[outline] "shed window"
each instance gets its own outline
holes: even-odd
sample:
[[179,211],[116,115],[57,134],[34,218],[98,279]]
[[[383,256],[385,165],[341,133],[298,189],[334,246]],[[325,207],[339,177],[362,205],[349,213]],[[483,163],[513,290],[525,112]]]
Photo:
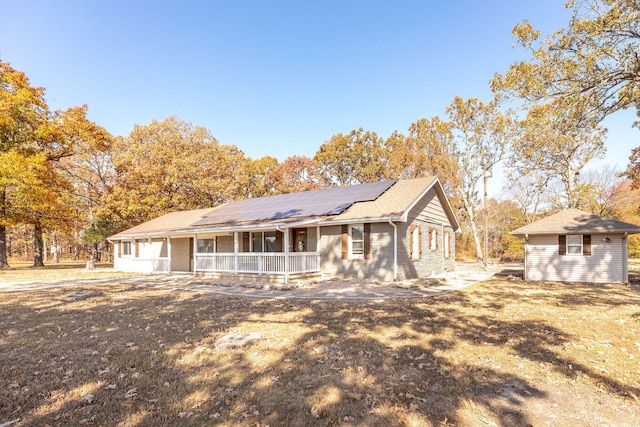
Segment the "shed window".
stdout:
[[123,241],[122,244],[122,256],[131,256],[131,242],[127,241]]
[[582,243],[582,235],[567,235],[566,242],[566,246],[567,248],[566,253],[569,255],[582,255],[583,248]]

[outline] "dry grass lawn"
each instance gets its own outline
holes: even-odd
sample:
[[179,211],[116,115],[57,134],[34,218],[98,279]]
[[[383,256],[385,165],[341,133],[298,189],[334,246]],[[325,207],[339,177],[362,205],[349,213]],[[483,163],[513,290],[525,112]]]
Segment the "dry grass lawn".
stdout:
[[[448,425],[493,426],[636,425],[640,417],[640,288],[636,286],[541,283],[495,277],[460,291],[427,299],[388,301],[384,303],[281,300],[250,300],[132,285],[125,277],[112,284],[99,284],[41,291],[0,293],[0,426],[162,426],[166,425],[281,426],[295,425],[342,426],[378,425],[439,426]],[[214,343],[227,333],[260,333],[259,342],[238,348],[218,349]]]

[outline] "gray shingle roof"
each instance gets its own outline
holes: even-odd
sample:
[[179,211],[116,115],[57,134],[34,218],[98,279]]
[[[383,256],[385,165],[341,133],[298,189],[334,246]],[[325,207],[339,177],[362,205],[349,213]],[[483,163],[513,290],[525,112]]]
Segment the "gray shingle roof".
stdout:
[[517,236],[547,234],[571,234],[626,233],[633,234],[640,233],[640,226],[633,224],[607,218],[575,209],[567,209],[560,212],[535,222],[512,231],[510,234]]

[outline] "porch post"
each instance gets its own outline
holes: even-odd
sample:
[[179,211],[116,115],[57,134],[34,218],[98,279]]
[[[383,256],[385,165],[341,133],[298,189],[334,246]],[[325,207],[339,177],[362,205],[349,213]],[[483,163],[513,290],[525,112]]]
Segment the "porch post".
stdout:
[[197,271],[197,238],[197,234],[198,233],[194,234],[193,249],[193,269],[194,275]]
[[289,237],[290,231],[287,227],[283,230],[284,238],[284,246],[285,252],[284,250],[285,257],[284,261],[285,275],[285,284],[289,283],[288,282],[289,270]]
[[234,271],[237,275],[238,271],[238,258],[239,248],[238,233],[236,230],[234,233]]
[[172,252],[171,237],[169,236],[165,239],[167,239],[168,259],[168,274],[171,274],[171,270]]

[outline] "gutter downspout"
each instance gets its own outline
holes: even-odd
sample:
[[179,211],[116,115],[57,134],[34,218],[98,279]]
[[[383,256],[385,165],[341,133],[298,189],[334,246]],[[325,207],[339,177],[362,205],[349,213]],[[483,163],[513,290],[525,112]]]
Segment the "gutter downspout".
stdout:
[[392,226],[394,230],[393,245],[393,276],[395,282],[397,279],[397,264],[398,248],[398,244],[397,240],[398,238],[397,225],[395,225],[389,218],[388,223]]

